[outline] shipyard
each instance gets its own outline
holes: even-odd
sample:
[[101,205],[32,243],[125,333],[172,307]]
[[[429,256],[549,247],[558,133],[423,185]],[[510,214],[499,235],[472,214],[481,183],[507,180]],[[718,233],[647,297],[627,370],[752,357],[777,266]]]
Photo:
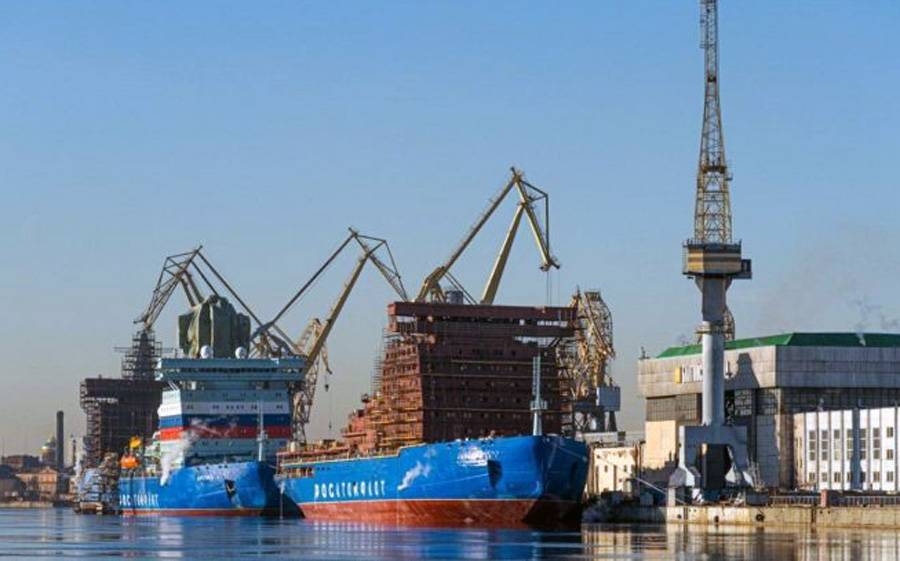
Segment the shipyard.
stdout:
[[46,29],[25,6],[11,7],[14,33],[0,40],[23,64],[0,63],[13,80],[0,120],[25,132],[0,152],[9,173],[8,279],[4,279],[6,381],[0,426],[0,554],[12,557],[224,557],[422,559],[896,559],[900,552],[900,315],[895,287],[900,268],[896,184],[890,172],[900,114],[884,93],[900,87],[892,29],[900,17],[894,5],[784,6],[695,0],[680,5],[520,5],[512,15],[495,6],[248,6],[209,13],[197,6],[98,6],[95,15],[64,7]]

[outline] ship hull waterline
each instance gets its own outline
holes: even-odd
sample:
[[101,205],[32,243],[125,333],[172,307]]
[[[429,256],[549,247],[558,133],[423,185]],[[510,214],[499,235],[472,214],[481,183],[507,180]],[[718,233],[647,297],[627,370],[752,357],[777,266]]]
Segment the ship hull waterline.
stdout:
[[286,495],[296,502],[303,516],[309,520],[414,525],[474,525],[483,526],[554,525],[578,521],[588,466],[587,447],[582,443],[556,436],[523,436],[427,444],[403,448],[394,456],[308,462],[284,466],[278,479]]
[[138,470],[123,473],[119,481],[119,507],[122,515],[223,516],[298,516],[296,504],[282,494],[274,479],[274,467],[264,462],[249,461],[201,465],[176,469],[166,477],[141,475]]

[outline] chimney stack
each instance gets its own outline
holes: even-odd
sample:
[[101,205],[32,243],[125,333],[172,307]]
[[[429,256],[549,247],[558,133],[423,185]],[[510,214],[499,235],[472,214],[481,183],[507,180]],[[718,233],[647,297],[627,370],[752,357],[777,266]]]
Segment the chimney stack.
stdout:
[[64,438],[64,415],[63,411],[57,411],[56,416],[56,459],[55,457],[57,471],[61,472],[65,469]]

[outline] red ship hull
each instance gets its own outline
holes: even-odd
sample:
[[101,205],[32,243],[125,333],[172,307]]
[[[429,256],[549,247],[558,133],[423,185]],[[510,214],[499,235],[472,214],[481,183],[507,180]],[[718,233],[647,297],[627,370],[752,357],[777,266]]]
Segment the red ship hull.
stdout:
[[345,502],[318,502],[299,505],[304,517],[313,521],[348,522],[428,526],[453,526],[466,525],[491,526],[514,526],[536,521],[552,521],[579,520],[579,506],[577,502],[527,499],[441,500],[420,499],[416,500],[380,500]]

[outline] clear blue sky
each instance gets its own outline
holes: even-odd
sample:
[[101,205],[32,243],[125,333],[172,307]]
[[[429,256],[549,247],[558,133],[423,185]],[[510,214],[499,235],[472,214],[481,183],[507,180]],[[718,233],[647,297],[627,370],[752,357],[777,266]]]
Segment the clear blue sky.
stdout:
[[[697,290],[680,275],[681,241],[689,235],[702,103],[702,71],[697,2],[134,2],[44,2],[28,0],[0,5],[0,260],[0,380],[0,437],[6,453],[36,449],[51,431],[55,409],[66,410],[70,432],[81,433],[84,421],[77,404],[78,380],[94,374],[117,375],[119,357],[111,347],[128,344],[134,316],[145,306],[163,256],[204,242],[208,254],[264,315],[273,312],[332,249],[349,225],[390,239],[408,284],[414,287],[445,256],[515,163],[552,197],[552,244],[564,267],[552,277],[554,300],[564,300],[576,285],[599,288],[614,311],[618,357],[613,370],[626,395],[621,417],[629,428],[640,428],[644,403],[635,395],[635,361],[642,345],[653,354],[691,334],[699,318]],[[727,152],[732,165],[735,231],[754,263],[756,279],[735,285],[730,295],[740,337],[792,330],[900,330],[900,241],[898,171],[900,152],[900,3],[889,1],[724,2],[721,6],[721,77]],[[316,409],[315,428],[323,436],[331,417],[336,431],[368,381],[390,291],[372,271],[365,274],[332,338],[331,353],[336,378]],[[521,238],[499,296],[506,303],[545,302],[545,284],[531,240]],[[458,276],[477,291],[513,209],[507,207],[459,265]],[[348,255],[285,323],[299,333],[310,314],[324,314],[353,261]],[[170,345],[174,339],[173,313],[162,317],[157,329]]]

